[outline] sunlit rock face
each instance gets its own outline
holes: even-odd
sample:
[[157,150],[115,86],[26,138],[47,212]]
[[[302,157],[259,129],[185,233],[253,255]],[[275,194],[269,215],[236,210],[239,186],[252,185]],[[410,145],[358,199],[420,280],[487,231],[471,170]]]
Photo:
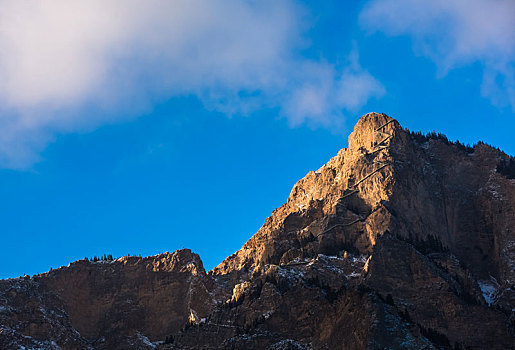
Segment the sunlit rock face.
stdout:
[[380,349],[458,348],[505,349],[514,347],[515,237],[515,183],[510,166],[515,162],[502,152],[484,144],[468,147],[450,142],[443,136],[435,133],[425,136],[404,130],[397,121],[383,114],[371,113],[360,118],[349,138],[349,145],[318,170],[310,172],[294,186],[286,203],[274,211],[261,228],[244,246],[207,274],[198,256],[187,250],[145,258],[127,257],[105,262],[81,261],[36,277],[0,281],[0,348],[87,349]]

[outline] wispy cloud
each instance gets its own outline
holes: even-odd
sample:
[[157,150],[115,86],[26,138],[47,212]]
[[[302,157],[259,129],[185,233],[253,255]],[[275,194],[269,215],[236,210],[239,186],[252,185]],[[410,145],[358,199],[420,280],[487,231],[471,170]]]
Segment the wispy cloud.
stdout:
[[87,130],[128,117],[133,117],[151,110],[153,104],[173,96],[195,95],[210,109],[229,114],[250,114],[255,110],[268,107],[276,108],[293,124],[334,125],[342,115],[342,110],[353,110],[365,104],[369,98],[381,96],[384,92],[380,84],[353,57],[350,64],[338,67],[324,61],[303,59],[300,53],[308,44],[304,37],[309,17],[303,8],[289,1],[232,1],[210,0],[195,1],[137,0],[76,0],[32,1],[0,0],[0,166],[15,168],[29,167],[37,160],[41,150],[59,134]]
[[328,127],[339,124],[342,120],[342,108],[350,112],[354,112],[367,103],[369,99],[382,97],[386,92],[381,83],[359,64],[359,55],[355,45],[345,64],[338,67],[319,62],[303,62],[300,68],[301,76],[296,80],[300,83],[293,86],[289,95],[285,98],[283,107],[289,118],[290,124],[295,125],[303,123],[320,124]]
[[515,112],[515,2],[511,0],[430,0],[373,0],[365,6],[360,16],[360,22],[363,28],[372,31],[382,31],[388,36],[409,35],[413,38],[414,49],[417,54],[427,56],[437,64],[439,77],[446,75],[449,70],[477,62],[483,64],[483,80],[480,93],[498,107],[510,106]]

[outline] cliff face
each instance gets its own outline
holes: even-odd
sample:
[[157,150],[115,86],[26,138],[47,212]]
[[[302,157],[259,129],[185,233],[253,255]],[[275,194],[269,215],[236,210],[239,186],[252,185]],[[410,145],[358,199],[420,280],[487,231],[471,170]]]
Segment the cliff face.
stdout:
[[92,262],[83,260],[32,278],[11,279],[0,282],[0,331],[0,348],[7,349],[22,346],[40,348],[42,344],[51,348],[55,345],[65,349],[83,349],[90,348],[101,349],[152,348],[149,339],[163,339],[176,332],[191,319],[204,318],[215,303],[208,291],[213,288],[213,280],[206,274],[199,256],[184,249],[170,254],[166,253],[147,258],[125,257],[111,261]]
[[258,264],[286,262],[298,258],[312,257],[319,253],[334,254],[347,247],[355,248],[362,254],[371,254],[377,238],[388,232],[412,243],[428,243],[434,240],[463,260],[483,279],[492,274],[513,281],[513,270],[507,265],[514,253],[512,228],[515,223],[513,181],[496,172],[501,154],[487,145],[477,145],[471,154],[453,145],[436,138],[418,142],[393,119],[373,112],[360,119],[349,139],[349,148],[343,149],[325,165],[315,172],[310,172],[295,185],[286,203],[272,213],[263,226],[239,251],[214,269],[214,274],[222,274],[237,270],[248,269]]
[[261,228],[243,247],[206,275],[199,257],[188,251],[146,258],[122,258],[110,263],[79,262],[34,278],[0,281],[0,347],[8,349],[16,343],[51,348],[163,348],[306,349],[447,348],[514,348],[515,272],[515,180],[497,171],[500,165],[512,164],[505,154],[484,144],[468,149],[439,135],[424,137],[405,130],[393,119],[383,114],[371,113],[361,117],[349,139],[349,145],[316,172],[311,171],[294,186],[286,203],[274,211]]

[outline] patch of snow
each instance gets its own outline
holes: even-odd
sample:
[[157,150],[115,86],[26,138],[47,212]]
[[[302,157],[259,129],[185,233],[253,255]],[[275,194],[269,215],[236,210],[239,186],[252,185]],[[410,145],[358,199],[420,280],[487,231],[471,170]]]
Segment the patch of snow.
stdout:
[[358,257],[352,257],[352,263],[356,263],[359,262],[364,264],[365,262],[366,264],[367,258],[365,255],[361,255]]
[[303,272],[295,269],[289,269],[279,268],[278,271],[282,278],[283,277],[289,279],[297,280],[299,277],[300,279],[304,278],[304,276]]
[[478,284],[482,292],[483,296],[485,300],[489,306],[493,304],[496,300],[498,292],[499,285],[495,278],[491,276],[490,275],[490,280],[486,281],[485,280],[479,281],[478,280]]
[[269,310],[271,311],[268,311],[261,315],[266,319],[268,319],[274,312],[274,310]]
[[294,340],[290,339],[284,339],[270,346],[269,349],[273,350],[280,349],[286,349],[304,350],[311,349],[311,346],[303,344]]
[[157,346],[150,341],[147,337],[139,333],[137,333],[137,335],[140,341],[145,345],[153,349],[157,349]]
[[344,259],[340,257],[333,255],[335,256],[330,256],[323,254],[318,254],[317,258],[321,258],[324,259],[322,258],[337,260],[342,260]]

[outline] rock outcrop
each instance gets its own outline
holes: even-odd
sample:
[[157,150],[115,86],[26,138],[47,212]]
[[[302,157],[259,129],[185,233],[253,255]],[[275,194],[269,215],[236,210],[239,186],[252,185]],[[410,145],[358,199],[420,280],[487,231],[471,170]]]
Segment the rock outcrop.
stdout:
[[54,349],[152,349],[377,349],[381,348],[404,349],[439,348],[505,349],[514,348],[515,310],[515,161],[502,152],[482,143],[469,147],[450,142],[442,135],[433,133],[426,136],[403,129],[397,121],[383,114],[371,113],[361,117],[349,139],[349,145],[318,170],[310,172],[294,186],[286,203],[274,211],[261,228],[242,248],[206,274],[199,257],[187,250],[147,258],[127,257],[110,262],[78,262],[39,276],[0,281],[0,348],[10,349],[19,346]]
[[7,349],[21,346],[38,348],[46,346],[58,346],[64,349],[101,349],[154,348],[149,339],[163,339],[181,329],[193,315],[198,318],[207,316],[215,302],[210,294],[213,284],[213,279],[206,274],[199,256],[186,249],[144,258],[131,256],[109,261],[96,262],[81,260],[59,269],[31,278],[10,279],[0,282],[0,348]]

